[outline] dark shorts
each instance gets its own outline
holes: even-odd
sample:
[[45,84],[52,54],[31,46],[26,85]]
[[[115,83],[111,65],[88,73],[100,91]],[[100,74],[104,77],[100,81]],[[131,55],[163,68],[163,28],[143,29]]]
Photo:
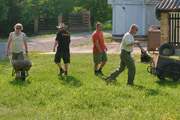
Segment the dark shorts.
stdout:
[[57,51],[55,55],[54,63],[55,62],[56,63],[60,63],[61,62],[61,58],[62,58],[65,64],[70,63],[70,53],[68,52],[61,52]]
[[93,53],[93,57],[94,61],[95,64],[99,64],[103,61],[107,61],[108,60],[107,55],[105,50],[103,53],[104,54],[97,53]]
[[23,52],[19,52],[21,53],[12,53],[12,60],[24,60],[24,57]]

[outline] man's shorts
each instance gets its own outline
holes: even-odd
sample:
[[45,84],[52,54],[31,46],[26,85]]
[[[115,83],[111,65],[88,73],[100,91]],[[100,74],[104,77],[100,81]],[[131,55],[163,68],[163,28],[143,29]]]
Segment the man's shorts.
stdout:
[[61,62],[61,58],[62,58],[65,64],[70,63],[70,53],[68,52],[61,52],[57,51],[55,55],[54,63],[55,62],[56,63],[60,63]]
[[107,61],[108,60],[107,55],[105,50],[102,55],[101,53],[100,55],[99,51],[98,53],[93,53],[93,57],[94,61],[95,64],[99,64],[103,61]]
[[19,52],[21,53],[12,53],[12,60],[24,60],[24,57],[23,52]]

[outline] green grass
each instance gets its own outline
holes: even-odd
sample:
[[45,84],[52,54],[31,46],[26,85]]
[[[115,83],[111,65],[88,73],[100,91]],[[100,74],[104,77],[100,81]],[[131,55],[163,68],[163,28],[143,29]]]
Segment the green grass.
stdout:
[[45,35],[40,35],[29,37],[26,38],[29,39],[40,38],[47,37],[56,36],[56,34],[43,34]]
[[[12,67],[7,59],[0,61],[0,119],[3,120],[45,120],[49,119],[52,120],[80,120],[78,119],[90,120],[158,120],[162,119],[167,120],[180,119],[180,82],[176,82],[171,80],[163,81],[159,81],[158,78],[150,74],[146,70],[148,64],[143,63],[139,63],[139,55],[135,55],[136,71],[135,86],[126,86],[127,78],[127,70],[117,77],[117,81],[107,86],[106,83],[102,77],[95,77],[93,74],[93,65],[92,54],[71,54],[71,63],[69,67],[68,77],[63,76],[59,78],[57,75],[59,71],[56,65],[53,63],[54,55],[39,55],[35,52],[30,52],[30,60],[34,63],[30,71],[30,76],[23,82],[11,76]],[[108,75],[116,69],[119,65],[119,55],[115,54],[108,54],[109,60],[103,70],[104,74]]]
[[7,39],[0,39],[0,42],[7,42],[9,40]]
[[112,35],[108,35],[104,36],[104,40],[106,43],[110,43],[114,40],[112,40]]

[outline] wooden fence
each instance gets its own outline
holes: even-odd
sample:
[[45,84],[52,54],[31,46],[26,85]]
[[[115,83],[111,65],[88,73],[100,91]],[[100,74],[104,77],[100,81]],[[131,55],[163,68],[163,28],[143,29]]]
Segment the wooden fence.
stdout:
[[63,15],[63,19],[62,19],[64,23],[68,25],[69,26],[69,30],[70,32],[74,32],[89,31],[90,29],[90,14],[89,12],[85,12],[81,14],[70,14],[67,16],[68,15]]
[[42,32],[48,32],[46,31],[50,32],[53,31],[51,32],[57,31],[56,25],[57,27],[59,24],[60,23],[64,23],[68,26],[68,30],[71,32],[80,32],[89,31],[90,29],[90,12],[82,12],[84,13],[75,14],[61,15],[61,14],[56,18],[35,18],[34,21],[29,24],[25,26],[24,27],[24,31],[28,33],[33,33],[31,32],[35,33]]

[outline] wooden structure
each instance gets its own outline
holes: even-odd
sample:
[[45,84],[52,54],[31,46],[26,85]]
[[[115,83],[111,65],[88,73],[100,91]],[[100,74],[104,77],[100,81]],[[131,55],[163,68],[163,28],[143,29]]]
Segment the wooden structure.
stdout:
[[66,24],[67,25],[68,25],[70,33],[71,32],[76,32],[89,31],[90,29],[90,12],[84,12],[81,14],[76,14],[62,15],[62,22]]
[[82,32],[89,31],[90,29],[90,12],[82,12],[84,13],[73,14],[69,14],[65,15],[59,14],[57,18],[35,18],[34,21],[29,23],[28,25],[24,26],[24,29],[26,33],[34,33],[50,31],[54,32],[57,31],[56,25],[57,27],[59,24],[60,23],[64,23],[68,26],[68,30],[71,32]]

